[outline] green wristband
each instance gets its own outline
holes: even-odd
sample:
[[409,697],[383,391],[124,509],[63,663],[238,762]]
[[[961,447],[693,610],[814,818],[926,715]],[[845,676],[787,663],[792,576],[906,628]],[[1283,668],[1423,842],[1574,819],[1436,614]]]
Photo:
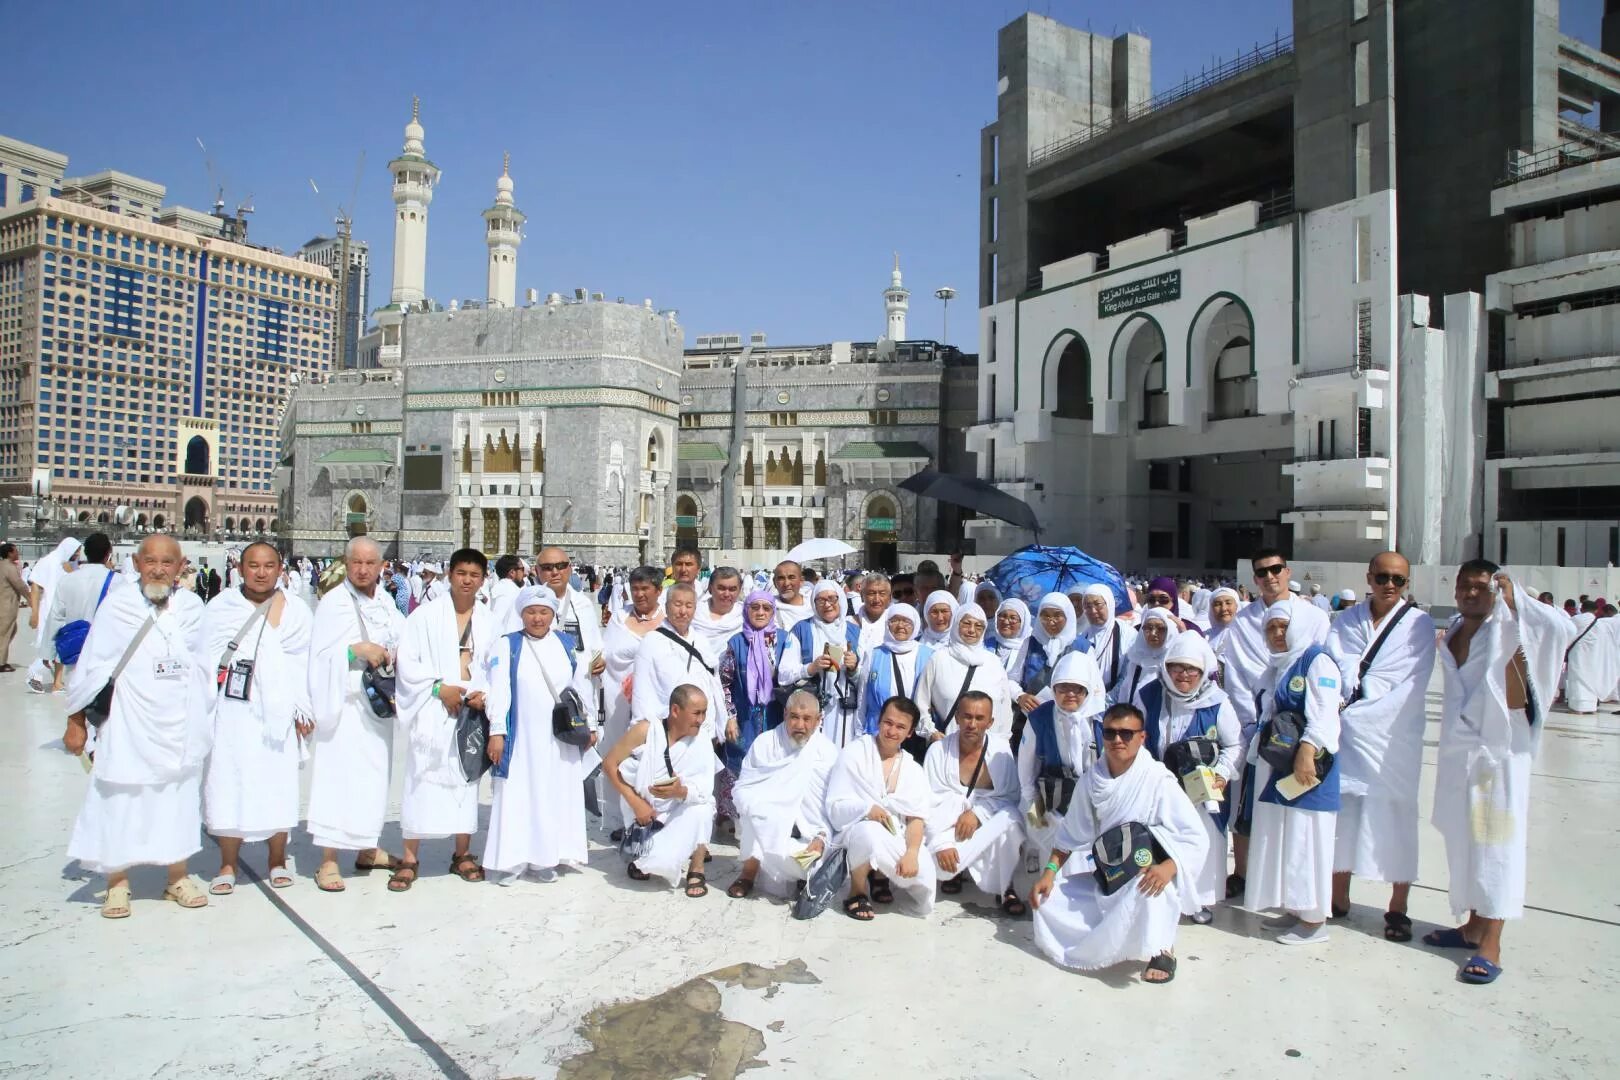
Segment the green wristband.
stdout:
[[1060,871],[1061,867],[1056,861],[1048,861],[1045,867],[1046,870],[1055,874]]
[[347,656],[349,664],[354,664],[357,658],[356,657],[351,646],[347,650]]
[[435,680],[433,684],[431,692],[433,697],[438,698],[440,694],[440,690],[442,686],[442,680]]

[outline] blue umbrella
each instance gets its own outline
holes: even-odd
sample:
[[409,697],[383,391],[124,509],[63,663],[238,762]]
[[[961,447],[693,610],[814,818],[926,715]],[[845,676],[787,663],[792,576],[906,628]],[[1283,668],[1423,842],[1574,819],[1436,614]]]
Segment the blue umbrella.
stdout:
[[1087,585],[1100,583],[1108,586],[1114,592],[1116,613],[1130,610],[1130,602],[1123,577],[1115,567],[1092,557],[1074,547],[1061,546],[1030,545],[1013,552],[992,567],[987,575],[1005,598],[1021,598],[1034,610],[1043,596],[1054,592],[1066,594],[1083,589]]

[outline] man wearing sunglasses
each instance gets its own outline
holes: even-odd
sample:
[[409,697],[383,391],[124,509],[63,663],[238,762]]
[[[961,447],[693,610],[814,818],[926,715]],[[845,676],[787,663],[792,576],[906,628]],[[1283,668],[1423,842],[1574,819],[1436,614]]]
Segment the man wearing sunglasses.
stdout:
[[577,663],[585,663],[592,679],[599,679],[605,669],[602,628],[595,614],[597,608],[593,598],[573,588],[570,582],[572,563],[565,550],[554,545],[542,549],[537,558],[536,570],[542,585],[550,589],[558,599],[557,627],[567,633],[574,643]]
[[[1257,693],[1270,688],[1268,681],[1271,654],[1263,635],[1264,612],[1274,603],[1289,602],[1293,621],[1309,628],[1312,644],[1326,645],[1331,625],[1327,616],[1306,599],[1290,591],[1291,573],[1285,556],[1276,548],[1262,548],[1250,558],[1257,597],[1241,609],[1221,639],[1217,653],[1223,664],[1223,685],[1242,724],[1242,745],[1249,746],[1258,727]],[[1234,873],[1228,879],[1227,898],[1239,897],[1244,892],[1249,836],[1249,815],[1243,811],[1254,766],[1247,767],[1227,794],[1236,815],[1233,822]]]
[[1368,566],[1369,599],[1346,608],[1334,623],[1326,647],[1341,670],[1343,694],[1340,743],[1341,803],[1336,825],[1332,915],[1341,919],[1349,913],[1351,875],[1393,884],[1384,920],[1384,937],[1393,942],[1411,941],[1412,931],[1406,901],[1418,868],[1418,795],[1426,717],[1426,692],[1435,659],[1435,627],[1430,617],[1405,598],[1411,570],[1407,559],[1393,550],[1376,554]]

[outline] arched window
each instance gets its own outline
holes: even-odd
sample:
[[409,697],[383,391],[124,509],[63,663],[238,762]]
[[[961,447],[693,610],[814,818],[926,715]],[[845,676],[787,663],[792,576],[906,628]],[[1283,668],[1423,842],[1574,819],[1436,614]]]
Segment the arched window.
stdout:
[[208,512],[206,503],[200,497],[193,497],[185,505],[184,527],[188,529],[205,529],[208,521]]
[[1165,378],[1165,360],[1162,350],[1149,361],[1144,378],[1144,394],[1141,427],[1161,427],[1168,425],[1168,397]]
[[187,443],[184,471],[186,475],[204,476],[211,475],[210,464],[210,449],[207,441],[202,435],[195,435]]
[[162,530],[165,526],[165,515],[161,514],[156,514],[152,521],[152,527],[156,530]]
[[656,470],[659,466],[659,451],[657,435],[655,434],[649,436],[646,451],[646,467],[651,470]]
[[1239,335],[1231,338],[1217,355],[1212,374],[1211,419],[1224,419],[1257,415],[1257,382],[1252,371],[1252,344],[1246,336]]
[[1089,353],[1082,339],[1075,337],[1068,342],[1058,360],[1055,405],[1053,415],[1060,418],[1087,420],[1093,419],[1093,405],[1091,387],[1091,369]]
[[231,517],[224,518],[224,527],[227,532],[235,530],[235,520]]

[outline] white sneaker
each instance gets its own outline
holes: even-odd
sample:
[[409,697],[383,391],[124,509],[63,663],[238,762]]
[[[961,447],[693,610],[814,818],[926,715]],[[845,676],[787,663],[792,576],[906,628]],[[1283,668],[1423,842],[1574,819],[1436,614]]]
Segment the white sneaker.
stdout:
[[1296,926],[1299,921],[1298,917],[1291,914],[1284,914],[1280,916],[1263,920],[1262,927],[1270,931],[1281,931],[1288,930]]
[[538,868],[533,871],[534,880],[543,884],[548,884],[553,883],[558,880],[559,875],[556,869],[551,867],[545,868]]
[[1328,940],[1329,935],[1326,925],[1322,924],[1309,931],[1299,928],[1288,931],[1278,936],[1277,940],[1279,944],[1292,946],[1301,945],[1311,945],[1324,943]]
[[509,887],[518,881],[522,876],[522,870],[517,870],[507,873],[498,875],[495,879],[496,884],[502,887]]

